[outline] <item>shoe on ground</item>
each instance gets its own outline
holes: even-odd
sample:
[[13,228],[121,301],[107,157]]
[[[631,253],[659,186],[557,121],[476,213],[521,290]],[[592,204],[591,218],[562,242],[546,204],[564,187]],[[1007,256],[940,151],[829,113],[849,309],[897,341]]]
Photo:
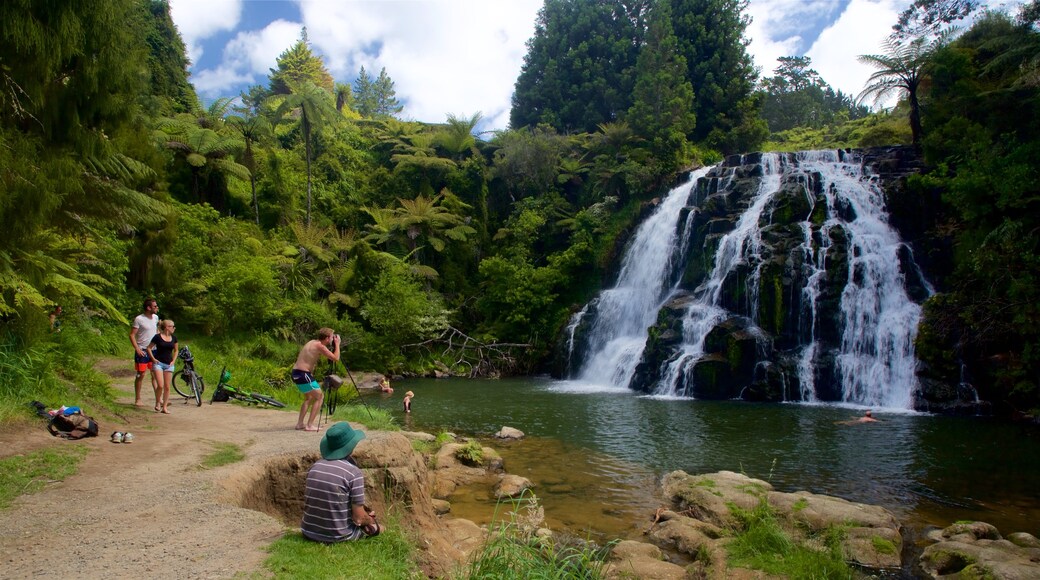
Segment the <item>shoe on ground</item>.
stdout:
[[124,434],[118,431],[114,431],[111,436],[111,441],[114,443],[122,443],[124,440]]
[[132,443],[134,440],[134,436],[132,433],[128,432],[123,434],[123,443]]

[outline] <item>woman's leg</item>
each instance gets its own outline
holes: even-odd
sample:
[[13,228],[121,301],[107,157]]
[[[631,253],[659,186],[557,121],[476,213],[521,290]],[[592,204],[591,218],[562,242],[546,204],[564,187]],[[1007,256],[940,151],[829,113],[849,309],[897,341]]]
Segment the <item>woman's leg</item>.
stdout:
[[151,370],[153,390],[155,395],[155,411],[158,412],[162,410],[162,379],[163,371],[156,366],[154,364]]
[[169,413],[168,407],[170,399],[170,391],[171,389],[173,372],[163,370],[163,382],[162,386],[163,404],[162,409],[164,413]]

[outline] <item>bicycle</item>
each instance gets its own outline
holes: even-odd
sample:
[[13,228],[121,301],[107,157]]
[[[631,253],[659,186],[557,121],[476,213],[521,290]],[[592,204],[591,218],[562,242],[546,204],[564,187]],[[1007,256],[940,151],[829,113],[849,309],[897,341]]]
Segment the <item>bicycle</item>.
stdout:
[[278,408],[284,408],[286,405],[272,397],[258,393],[249,393],[240,390],[230,384],[231,377],[231,373],[225,365],[221,370],[220,378],[211,398],[210,405],[214,402],[223,402],[233,399],[249,404],[263,404]]
[[194,364],[194,358],[189,348],[186,345],[179,350],[178,355],[182,362],[182,370],[175,373],[172,378],[173,387],[176,392],[185,399],[185,405],[189,400],[194,399],[197,406],[201,406],[202,402],[202,395],[205,389],[203,378],[195,369]]

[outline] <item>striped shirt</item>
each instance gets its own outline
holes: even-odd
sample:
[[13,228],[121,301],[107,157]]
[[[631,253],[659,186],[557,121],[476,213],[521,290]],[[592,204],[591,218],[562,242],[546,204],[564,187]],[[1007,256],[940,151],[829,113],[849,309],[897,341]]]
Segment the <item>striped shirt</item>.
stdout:
[[356,525],[351,518],[351,506],[365,504],[364,485],[364,477],[361,470],[348,458],[341,460],[317,460],[309,470],[306,481],[304,513],[301,528],[303,535],[312,540],[328,543],[357,539],[363,536],[362,528]]

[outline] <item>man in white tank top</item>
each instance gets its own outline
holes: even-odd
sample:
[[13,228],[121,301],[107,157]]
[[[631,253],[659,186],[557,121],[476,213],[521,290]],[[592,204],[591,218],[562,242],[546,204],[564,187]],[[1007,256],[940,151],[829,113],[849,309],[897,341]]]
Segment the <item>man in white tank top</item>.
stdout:
[[151,359],[147,353],[147,349],[152,339],[158,332],[157,328],[159,320],[157,303],[155,299],[149,298],[144,301],[142,308],[143,312],[133,320],[129,335],[130,340],[135,350],[134,365],[136,373],[134,386],[135,390],[135,406],[142,405],[141,394],[142,381],[146,373],[152,377],[153,392],[159,388],[153,373],[149,372],[152,367]]

